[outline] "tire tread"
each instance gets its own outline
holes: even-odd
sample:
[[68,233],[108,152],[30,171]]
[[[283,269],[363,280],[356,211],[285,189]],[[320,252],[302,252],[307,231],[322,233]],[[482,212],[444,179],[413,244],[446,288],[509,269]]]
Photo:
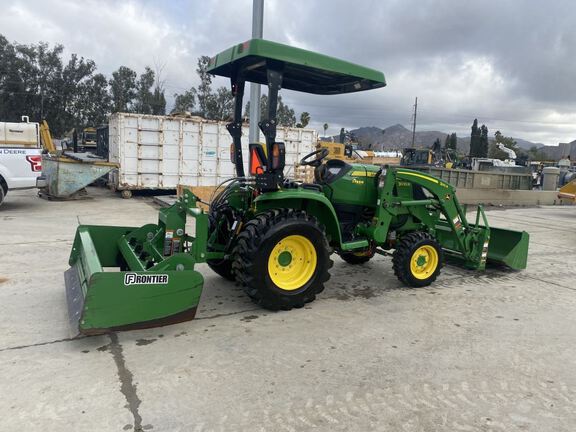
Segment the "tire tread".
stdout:
[[[288,310],[302,307],[307,303],[312,302],[324,289],[324,283],[330,279],[329,269],[334,265],[329,256],[331,251],[328,245],[324,229],[315,218],[303,211],[290,209],[273,209],[260,214],[246,224],[238,237],[232,256],[232,272],[236,281],[243,289],[253,302],[269,310]],[[254,273],[256,271],[255,260],[256,254],[266,237],[272,228],[295,221],[313,226],[320,230],[326,252],[325,262],[318,262],[318,269],[321,273],[311,287],[299,295],[283,295],[277,294],[273,295],[264,287],[257,286]]]

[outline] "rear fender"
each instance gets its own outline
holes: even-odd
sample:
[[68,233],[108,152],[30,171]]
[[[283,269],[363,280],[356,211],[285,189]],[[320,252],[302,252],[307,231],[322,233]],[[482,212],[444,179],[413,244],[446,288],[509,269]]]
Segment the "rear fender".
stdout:
[[314,217],[325,227],[329,242],[331,246],[340,247],[342,242],[341,232],[335,210],[331,203],[323,194],[316,192],[304,190],[283,190],[275,192],[270,192],[259,195],[254,201],[255,209],[255,213],[259,213],[271,209],[280,209],[285,208],[299,210],[303,210]]

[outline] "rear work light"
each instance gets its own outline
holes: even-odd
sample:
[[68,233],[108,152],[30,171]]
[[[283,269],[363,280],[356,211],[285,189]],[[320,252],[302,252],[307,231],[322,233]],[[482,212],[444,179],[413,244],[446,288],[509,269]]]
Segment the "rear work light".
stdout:
[[33,155],[35,156],[26,156],[26,160],[30,163],[31,167],[32,172],[40,172],[42,169],[42,156],[38,155]]
[[230,159],[233,164],[236,164],[235,150],[235,146],[233,142],[230,146]]
[[275,142],[272,147],[272,168],[276,171],[280,171],[284,169],[285,163],[285,148],[284,144],[280,142]]

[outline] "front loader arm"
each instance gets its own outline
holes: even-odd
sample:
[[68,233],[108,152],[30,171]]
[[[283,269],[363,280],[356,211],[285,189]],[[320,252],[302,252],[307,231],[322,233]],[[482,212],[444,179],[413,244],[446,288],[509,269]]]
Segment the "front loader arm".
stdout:
[[[404,181],[421,186],[433,195],[433,201],[431,204],[437,206],[448,221],[451,228],[458,232],[463,228],[467,231],[470,227],[466,219],[465,211],[460,205],[456,196],[456,191],[453,186],[441,180],[416,171],[404,169],[398,169],[391,172],[395,182]],[[414,200],[417,202],[423,200]]]
[[[485,251],[489,237],[489,231],[487,224],[483,227],[469,224],[466,218],[465,211],[459,203],[453,186],[441,180],[417,171],[401,168],[391,168],[385,173],[384,183],[380,182],[379,203],[376,214],[376,224],[372,232],[377,242],[384,242],[391,226],[394,222],[398,231],[425,230],[429,232],[439,241],[446,252],[455,254],[464,260],[467,266],[477,268],[483,267],[485,260]],[[415,220],[419,221],[419,225],[411,224],[398,227],[398,219],[403,215],[410,215]],[[415,196],[413,185],[419,186],[425,190],[425,196]],[[486,220],[480,207],[479,212]]]

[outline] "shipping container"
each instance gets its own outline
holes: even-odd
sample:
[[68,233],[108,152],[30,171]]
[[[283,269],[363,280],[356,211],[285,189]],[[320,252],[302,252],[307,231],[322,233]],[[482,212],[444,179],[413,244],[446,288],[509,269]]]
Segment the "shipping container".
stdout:
[[418,166],[409,168],[430,174],[445,181],[458,188],[475,189],[494,189],[517,190],[532,190],[532,176],[528,173],[499,172],[495,171],[477,171],[457,169],[451,169],[436,167],[427,167]]
[[[109,161],[120,164],[120,168],[110,174],[110,182],[118,190],[164,189],[176,189],[178,185],[197,186],[215,186],[221,182],[235,176],[234,166],[230,160],[230,148],[232,139],[226,128],[226,122],[208,120],[198,117],[181,117],[118,113],[110,115],[109,124]],[[285,143],[286,151],[286,165],[285,174],[288,178],[294,175],[294,167],[302,157],[315,150],[317,135],[315,130],[310,129],[278,127],[276,140]],[[245,169],[248,161],[248,136],[249,128],[247,124],[243,127],[242,145]]]

